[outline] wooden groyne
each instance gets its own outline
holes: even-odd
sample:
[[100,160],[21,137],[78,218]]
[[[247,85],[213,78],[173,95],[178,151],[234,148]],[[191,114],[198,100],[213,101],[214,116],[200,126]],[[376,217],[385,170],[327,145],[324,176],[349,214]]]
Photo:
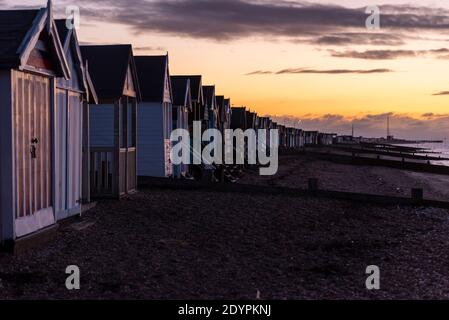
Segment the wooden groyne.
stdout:
[[441,165],[433,165],[428,163],[424,163],[407,161],[405,157],[401,160],[392,160],[382,159],[363,157],[348,155],[337,154],[315,151],[306,150],[306,155],[311,155],[318,159],[322,160],[331,161],[337,163],[355,165],[378,166],[393,168],[412,171],[439,174],[445,175],[449,175],[449,167]]
[[348,192],[325,190],[320,190],[318,179],[309,179],[309,189],[281,187],[265,186],[241,184],[209,183],[205,183],[194,181],[165,179],[161,178],[145,178],[139,180],[139,188],[144,189],[152,188],[161,189],[189,191],[237,193],[275,195],[301,197],[309,196],[322,198],[343,200],[384,205],[396,205],[422,207],[431,207],[449,209],[449,202],[424,199],[423,195],[424,193],[422,189],[411,189],[411,198],[378,195],[352,192]]
[[440,156],[435,156],[434,153],[427,153],[432,155],[432,156],[417,154],[418,153],[416,150],[412,151],[388,150],[361,146],[353,147],[335,145],[330,149],[333,149],[350,153],[367,154],[392,157],[396,157],[400,159],[404,158],[407,159],[427,161],[444,161],[449,160],[449,158],[445,158]]

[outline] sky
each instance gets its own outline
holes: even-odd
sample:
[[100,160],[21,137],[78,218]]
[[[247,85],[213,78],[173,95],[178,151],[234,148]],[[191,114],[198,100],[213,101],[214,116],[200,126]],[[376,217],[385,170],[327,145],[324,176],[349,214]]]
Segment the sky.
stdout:
[[[311,130],[349,134],[353,123],[356,129],[356,135],[373,136],[386,136],[387,116],[391,119],[392,133],[398,137],[418,139],[449,139],[449,1],[411,0],[312,0],[308,1],[290,0],[80,0],[55,0],[54,5],[58,17],[65,17],[65,7],[72,5],[80,6],[80,26],[79,35],[81,42],[91,44],[132,43],[136,55],[153,55],[169,53],[171,74],[203,74],[205,84],[215,84],[219,94],[231,97],[234,106],[245,106],[262,115],[269,115],[288,125]],[[376,5],[380,8],[380,30],[366,29],[366,7]],[[16,1],[0,0],[0,6],[5,9],[44,6],[45,0],[22,0],[19,6]]]

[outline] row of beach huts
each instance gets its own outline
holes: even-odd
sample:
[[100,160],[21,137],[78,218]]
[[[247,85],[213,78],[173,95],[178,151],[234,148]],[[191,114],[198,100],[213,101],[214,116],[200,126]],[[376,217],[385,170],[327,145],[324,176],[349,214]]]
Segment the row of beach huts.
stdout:
[[81,213],[83,206],[91,202],[92,198],[119,197],[137,191],[137,177],[195,178],[195,168],[187,165],[174,166],[170,159],[171,146],[170,135],[173,129],[182,128],[193,132],[193,121],[200,121],[203,129],[215,128],[220,130],[233,129],[279,129],[280,148],[301,148],[309,144],[331,144],[334,136],[282,126],[267,117],[261,117],[245,108],[233,108],[230,99],[218,93],[215,87],[204,85],[201,75],[174,76],[169,73],[169,56],[134,56],[132,45],[116,45],[80,46],[75,28],[67,28],[67,21],[54,19],[51,0],[46,7],[35,10],[0,10],[0,242],[4,245],[53,227],[57,222]]

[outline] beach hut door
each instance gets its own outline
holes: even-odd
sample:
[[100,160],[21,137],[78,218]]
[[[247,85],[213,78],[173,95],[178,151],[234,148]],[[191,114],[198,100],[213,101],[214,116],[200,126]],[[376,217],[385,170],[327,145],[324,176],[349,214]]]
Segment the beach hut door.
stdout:
[[51,153],[52,148],[50,108],[50,82],[49,78],[23,73],[17,71],[14,75],[14,123],[15,159],[15,185],[16,189],[15,218],[15,237],[21,237],[27,235],[53,224],[55,220],[52,203],[52,166]]
[[56,189],[55,202],[57,220],[61,220],[76,214],[80,214],[81,206],[81,200],[82,144],[82,96],[78,93],[72,92],[67,90],[57,89],[56,125],[57,134],[56,139]]

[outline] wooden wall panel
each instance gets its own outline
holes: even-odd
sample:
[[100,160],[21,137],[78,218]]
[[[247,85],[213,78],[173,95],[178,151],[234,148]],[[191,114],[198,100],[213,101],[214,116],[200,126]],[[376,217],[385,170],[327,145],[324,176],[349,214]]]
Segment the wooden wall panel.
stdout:
[[15,84],[15,91],[16,103],[14,109],[14,120],[15,152],[16,168],[15,177],[17,194],[16,199],[16,218],[18,219],[30,216],[39,211],[51,207],[51,163],[50,159],[51,151],[50,120],[49,79],[29,74],[16,72],[15,76],[17,80]]

